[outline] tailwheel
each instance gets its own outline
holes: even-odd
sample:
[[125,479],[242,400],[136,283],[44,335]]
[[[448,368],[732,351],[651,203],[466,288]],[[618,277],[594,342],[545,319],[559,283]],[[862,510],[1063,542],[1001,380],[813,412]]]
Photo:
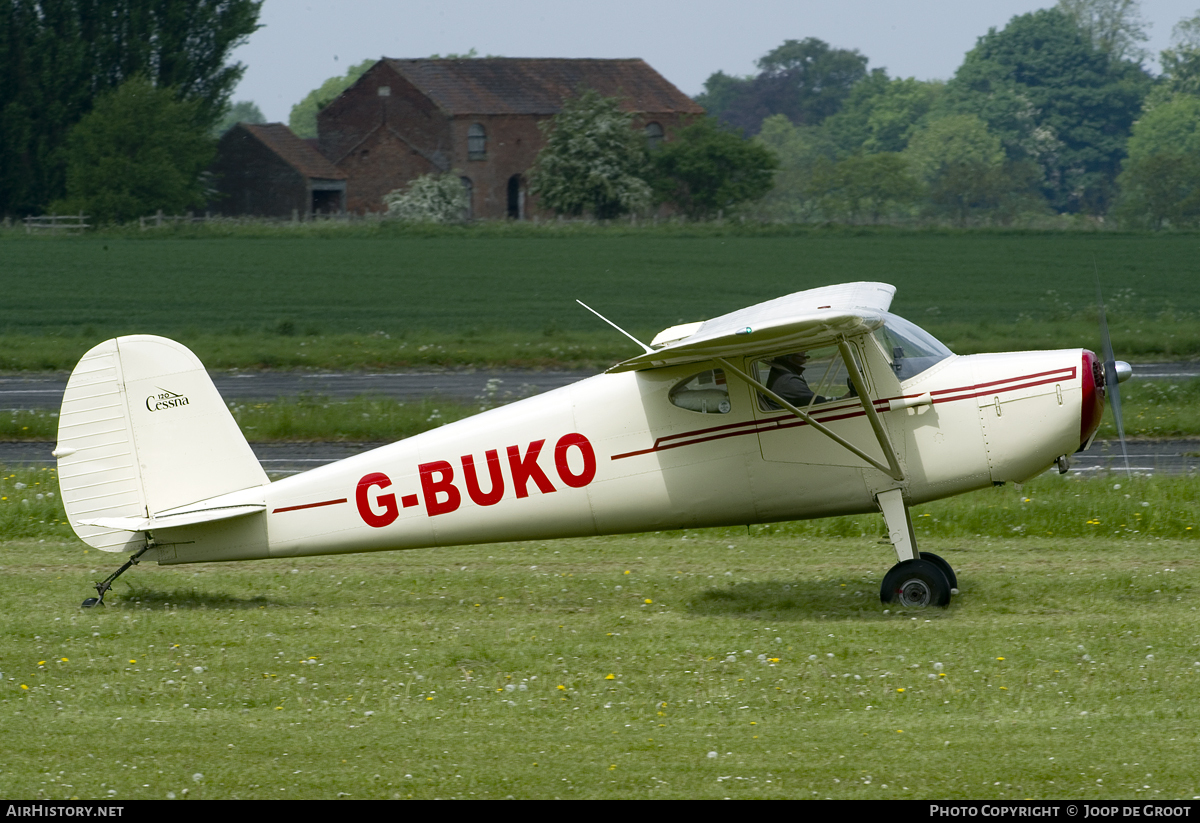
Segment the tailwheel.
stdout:
[[885,605],[894,603],[907,608],[946,607],[950,601],[952,587],[940,565],[926,558],[922,552],[922,558],[903,561],[892,567],[885,576],[881,588],[880,598]]
[[81,608],[90,608],[104,605],[104,596],[111,588],[116,579],[131,567],[137,565],[142,555],[151,548],[156,547],[153,539],[149,538],[146,545],[130,557],[128,561],[115,572],[103,581],[95,585],[99,597],[86,598],[81,604]]

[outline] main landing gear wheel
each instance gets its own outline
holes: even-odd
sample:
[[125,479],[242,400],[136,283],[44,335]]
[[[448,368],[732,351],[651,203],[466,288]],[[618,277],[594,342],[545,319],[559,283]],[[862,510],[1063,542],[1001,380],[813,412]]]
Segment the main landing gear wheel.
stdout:
[[957,593],[957,579],[954,571],[948,562],[938,555],[928,552],[921,551],[919,555],[921,559],[929,561],[938,567],[946,577],[951,589],[952,594]]
[[881,588],[880,598],[885,605],[894,603],[907,608],[923,608],[931,606],[944,607],[948,606],[951,596],[951,585],[946,575],[937,563],[927,560],[922,552],[922,558],[903,561],[893,566],[885,576]]

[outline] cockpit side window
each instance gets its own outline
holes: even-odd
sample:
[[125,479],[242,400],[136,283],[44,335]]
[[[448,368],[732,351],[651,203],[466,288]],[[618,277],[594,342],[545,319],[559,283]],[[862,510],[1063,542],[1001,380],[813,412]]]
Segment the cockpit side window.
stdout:
[[669,392],[670,403],[690,411],[708,414],[728,414],[731,410],[731,406],[725,372],[721,369],[714,369],[691,376],[678,384]]
[[885,325],[874,332],[874,336],[890,361],[894,372],[901,381],[911,378],[930,368],[953,354],[947,347],[927,332],[909,321],[889,313],[885,313]]
[[[796,407],[801,409],[856,395],[850,384],[848,371],[837,347],[827,347],[819,349],[788,353],[774,358],[756,361],[753,366],[755,375],[762,384]],[[759,407],[767,412],[784,408],[770,398],[759,393]]]

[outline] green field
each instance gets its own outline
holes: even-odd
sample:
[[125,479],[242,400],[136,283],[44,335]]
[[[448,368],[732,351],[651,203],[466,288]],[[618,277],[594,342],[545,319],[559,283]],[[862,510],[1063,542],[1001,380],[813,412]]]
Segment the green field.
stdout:
[[982,492],[918,508],[917,527],[923,548],[941,553],[957,568],[961,591],[948,610],[905,612],[882,608],[877,589],[892,557],[877,516],[758,527],[235,564],[136,568],[121,579],[103,608],[81,611],[77,605],[117,562],[66,537],[50,471],[4,472],[0,505],[3,634],[0,638],[0,795],[10,798],[841,798],[1176,799],[1200,795],[1195,763],[1200,707],[1200,577],[1195,478],[1043,478],[1024,487]]
[[8,235],[0,239],[4,294],[0,302],[0,369],[68,368],[87,347],[111,335],[140,332],[172,336],[194,347],[210,366],[385,366],[399,364],[529,363],[536,365],[611,363],[637,350],[573,302],[578,297],[644,339],[676,322],[703,319],[805,288],[853,280],[880,280],[898,286],[894,309],[938,334],[961,353],[990,349],[1098,344],[1093,312],[1096,272],[1105,288],[1115,342],[1124,357],[1200,357],[1200,235],[1060,232],[961,232],[815,230],[763,236],[712,231],[681,237],[655,230],[494,235],[482,229],[419,236],[210,238],[102,236],[52,239]]

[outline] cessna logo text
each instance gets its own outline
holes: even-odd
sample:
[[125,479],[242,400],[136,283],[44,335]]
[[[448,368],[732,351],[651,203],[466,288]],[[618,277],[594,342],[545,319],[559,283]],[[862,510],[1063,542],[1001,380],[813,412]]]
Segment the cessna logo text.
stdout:
[[146,406],[149,411],[154,412],[189,405],[188,397],[160,389],[160,394],[148,396],[146,400]]
[[[490,506],[500,502],[510,488],[517,499],[530,496],[531,485],[544,495],[559,490],[539,460],[546,443],[544,439],[531,442],[523,452],[518,446],[507,446],[504,459],[496,449],[486,451],[481,466],[473,455],[464,455],[457,461],[461,476],[451,462],[443,460],[420,464],[418,468],[422,497],[429,517],[454,512],[464,503],[464,496],[478,506]],[[389,525],[398,518],[400,507],[409,508],[421,504],[417,494],[402,495],[398,502],[390,477],[380,472],[374,472],[361,478],[357,485],[355,499],[359,513],[366,524],[377,528]],[[595,452],[589,440],[580,433],[570,433],[559,438],[553,449],[553,463],[558,482],[570,488],[582,488],[591,483],[597,471]]]

